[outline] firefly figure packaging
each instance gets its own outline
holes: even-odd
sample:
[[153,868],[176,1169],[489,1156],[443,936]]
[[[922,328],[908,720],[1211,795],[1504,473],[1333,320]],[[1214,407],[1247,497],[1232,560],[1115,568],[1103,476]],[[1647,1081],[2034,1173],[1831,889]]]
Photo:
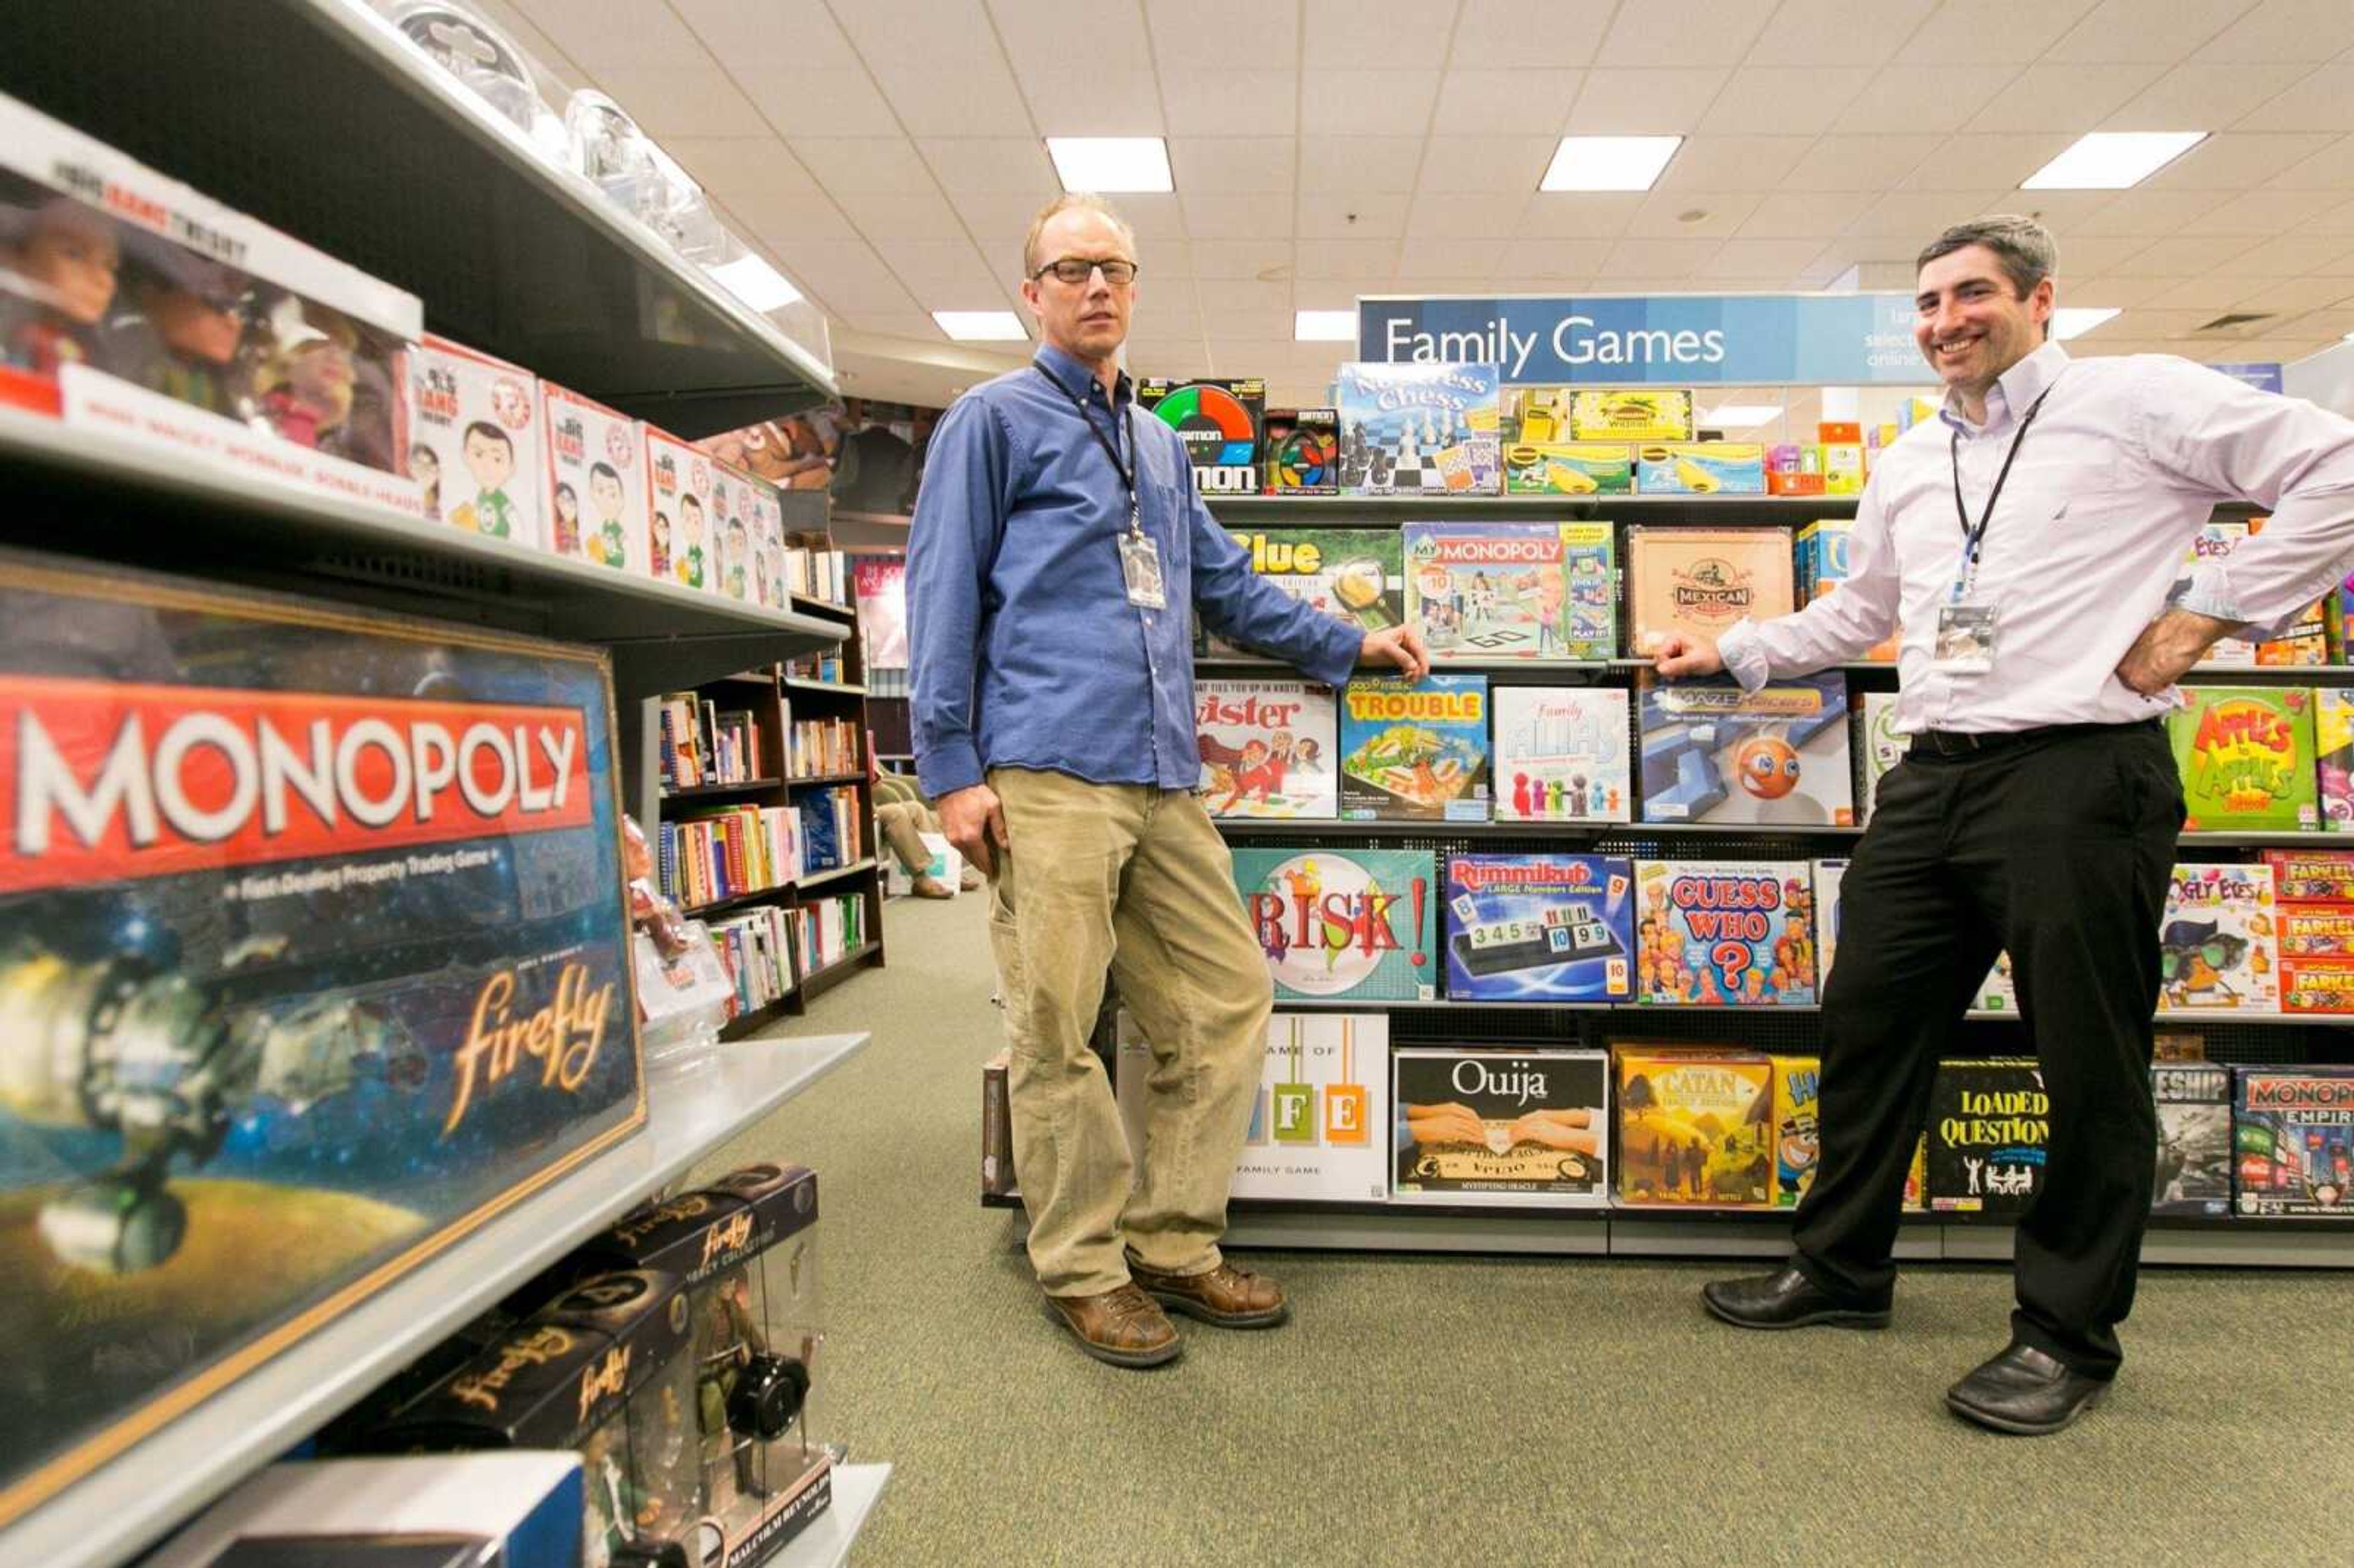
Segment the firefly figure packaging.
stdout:
[[1645,821],[1751,822],[1849,827],[1854,821],[1847,693],[1843,675],[1829,673],[1775,681],[1752,693],[1729,677],[1670,683],[1647,680],[1639,694],[1642,817]]
[[1488,1001],[1618,1001],[1633,995],[1632,865],[1622,856],[1458,853],[1448,856],[1445,876],[1448,997]]
[[2236,1211],[2243,1216],[2344,1218],[2354,1214],[2349,1190],[2354,1190],[2354,1067],[2342,1065],[2243,1066],[2232,1070]]
[[1413,1046],[1394,1051],[1393,1202],[1469,1205],[1593,1209],[1606,1204],[1609,1192],[1608,1057],[1602,1051],[1479,1049]]
[[1617,1152],[1617,1202],[1630,1207],[1769,1208],[1775,1205],[1776,1187],[1772,1060],[1749,1052],[1622,1044],[1614,1049]]
[[1231,851],[1235,882],[1246,914],[1267,961],[1277,1000],[1433,1000],[1438,992],[1437,912],[1432,902],[1434,858],[1429,851],[1367,849],[1272,849],[1238,845]]
[[643,440],[636,421],[551,383],[540,383],[547,432],[548,548],[554,553],[643,577],[650,556],[650,521]]

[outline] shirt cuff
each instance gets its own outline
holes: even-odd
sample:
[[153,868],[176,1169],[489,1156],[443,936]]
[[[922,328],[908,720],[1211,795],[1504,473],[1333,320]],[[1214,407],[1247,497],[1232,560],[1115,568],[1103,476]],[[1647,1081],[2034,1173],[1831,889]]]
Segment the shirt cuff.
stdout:
[[920,748],[917,762],[918,786],[928,799],[937,801],[950,793],[985,782],[985,773],[977,748],[967,741],[949,745]]
[[1767,656],[1755,622],[1745,617],[1717,641],[1718,652],[1727,672],[1734,677],[1745,692],[1755,693],[1766,683],[1770,674]]
[[1309,678],[1337,687],[1345,683],[1357,667],[1365,635],[1353,622],[1345,622],[1333,619],[1329,630],[1319,628],[1323,632],[1320,646],[1297,666]]
[[2245,623],[2249,619],[2238,603],[2238,594],[2223,562],[2211,560],[2200,563],[2194,570],[2188,585],[2172,601],[2175,608],[2235,623]]

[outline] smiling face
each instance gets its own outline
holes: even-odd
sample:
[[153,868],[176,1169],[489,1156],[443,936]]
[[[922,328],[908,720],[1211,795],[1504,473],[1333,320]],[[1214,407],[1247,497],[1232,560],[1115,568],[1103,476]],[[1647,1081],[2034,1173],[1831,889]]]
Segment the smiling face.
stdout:
[[1919,270],[1914,334],[1925,358],[1944,383],[1968,397],[1980,397],[2006,371],[2041,344],[2056,293],[2052,280],[2046,276],[2023,296],[2018,291],[1994,251],[1985,245],[1969,245],[1931,260]]
[[490,432],[477,429],[469,430],[463,442],[463,461],[477,483],[485,491],[495,490],[505,483],[514,471],[514,455],[509,441]]
[[[1095,270],[1082,284],[1065,284],[1051,272],[1023,281],[1022,295],[1039,324],[1041,338],[1081,361],[1093,366],[1108,363],[1126,338],[1137,291],[1136,281],[1115,287]],[[1090,260],[1135,260],[1133,241],[1103,212],[1073,207],[1055,214],[1039,231],[1034,270],[1067,257]]]

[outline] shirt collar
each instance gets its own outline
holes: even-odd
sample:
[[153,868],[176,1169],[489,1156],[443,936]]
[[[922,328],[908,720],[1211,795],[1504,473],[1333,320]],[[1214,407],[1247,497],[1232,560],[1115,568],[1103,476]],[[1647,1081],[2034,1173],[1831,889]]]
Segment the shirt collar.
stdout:
[[[1100,390],[1100,385],[1084,364],[1051,344],[1042,344],[1034,360],[1068,396],[1085,399],[1091,386]],[[1114,391],[1114,409],[1133,397],[1133,384],[1124,369],[1117,374]]]
[[2047,391],[2071,360],[2059,341],[2051,339],[2006,370],[1988,394],[1986,425],[1973,428],[1963,415],[1958,393],[1948,391],[1940,417],[1952,428],[1968,436],[1999,428],[2015,418]]

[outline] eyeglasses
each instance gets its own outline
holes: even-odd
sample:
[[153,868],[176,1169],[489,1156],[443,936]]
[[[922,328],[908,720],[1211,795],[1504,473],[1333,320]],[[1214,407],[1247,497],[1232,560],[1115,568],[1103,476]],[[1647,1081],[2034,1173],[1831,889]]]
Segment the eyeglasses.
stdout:
[[1076,286],[1087,283],[1095,270],[1100,269],[1107,283],[1116,287],[1127,285],[1134,281],[1140,270],[1136,262],[1123,259],[1094,259],[1066,257],[1047,264],[1033,274],[1034,281],[1051,273],[1062,283]]

